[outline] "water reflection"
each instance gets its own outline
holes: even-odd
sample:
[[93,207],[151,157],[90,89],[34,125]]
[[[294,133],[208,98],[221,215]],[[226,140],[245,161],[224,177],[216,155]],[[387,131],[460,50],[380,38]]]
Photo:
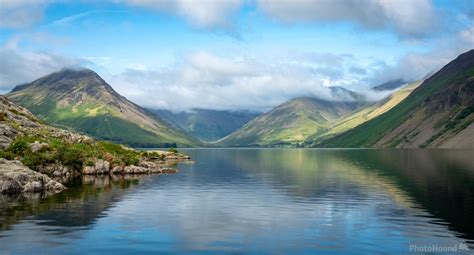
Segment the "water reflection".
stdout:
[[67,253],[96,252],[105,253],[150,252],[258,252],[264,250],[268,252],[298,252],[383,253],[406,253],[410,243],[423,244],[451,245],[466,241],[472,248],[474,229],[473,221],[474,162],[469,151],[415,150],[331,150],[245,149],[205,149],[185,151],[196,160],[196,164],[179,166],[179,174],[167,176],[152,176],[139,180],[113,180],[109,177],[101,179],[92,178],[83,180],[87,184],[74,187],[62,194],[34,202],[2,202],[0,210],[2,214],[1,250],[28,253],[30,246],[21,247],[20,240],[28,239],[32,245],[49,252]]
[[81,226],[89,226],[100,216],[101,212],[108,208],[130,188],[134,185],[138,184],[138,176],[85,176],[81,179],[73,180],[66,185],[70,188],[59,194],[53,196],[45,197],[41,194],[0,195],[0,229],[3,230],[9,229],[11,225],[28,216],[33,215],[38,220],[37,225],[43,225],[68,227]]

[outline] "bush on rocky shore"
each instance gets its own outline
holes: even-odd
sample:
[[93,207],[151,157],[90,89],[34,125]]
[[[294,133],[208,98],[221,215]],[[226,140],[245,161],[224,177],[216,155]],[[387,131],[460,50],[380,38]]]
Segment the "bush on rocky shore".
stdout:
[[141,153],[137,151],[126,148],[120,145],[108,142],[80,143],[67,144],[62,140],[54,138],[47,138],[36,136],[23,136],[14,139],[12,143],[3,151],[0,151],[0,158],[5,158],[10,160],[19,159],[23,164],[36,171],[40,171],[44,166],[52,164],[59,164],[66,167],[75,172],[80,173],[85,166],[92,166],[97,159],[102,159],[114,164],[126,166],[138,164],[141,157]]

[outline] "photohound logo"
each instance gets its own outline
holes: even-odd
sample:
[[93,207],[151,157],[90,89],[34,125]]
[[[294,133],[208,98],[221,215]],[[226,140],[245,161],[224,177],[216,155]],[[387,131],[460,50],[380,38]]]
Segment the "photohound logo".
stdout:
[[436,245],[424,245],[410,244],[409,247],[409,252],[431,253],[435,253],[440,252],[440,253],[455,252],[469,252],[470,250],[467,244],[463,242],[450,246]]

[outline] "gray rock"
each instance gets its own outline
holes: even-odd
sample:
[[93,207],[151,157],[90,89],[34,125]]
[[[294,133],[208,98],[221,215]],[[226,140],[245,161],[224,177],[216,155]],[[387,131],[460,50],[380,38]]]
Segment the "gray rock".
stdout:
[[110,163],[107,161],[101,159],[97,159],[99,160],[96,160],[93,166],[85,166],[83,169],[83,174],[89,175],[93,175],[108,174],[110,171]]
[[37,168],[38,172],[46,174],[49,176],[56,177],[69,177],[74,175],[74,173],[67,167],[59,163],[52,163],[54,164],[50,164],[43,166],[38,166]]
[[17,136],[18,132],[18,131],[11,126],[5,123],[0,123],[0,149],[5,149],[9,146],[13,139]]
[[111,169],[110,173],[113,174],[122,174],[124,170],[124,167],[122,166],[115,166]]
[[40,192],[44,190],[44,186],[42,182],[38,181],[30,181],[32,182],[27,182],[23,187],[23,192]]
[[138,165],[140,167],[151,169],[156,168],[156,164],[152,162],[146,161],[140,161]]
[[150,170],[146,168],[132,165],[130,166],[126,166],[124,169],[124,174],[146,174],[150,172]]
[[45,185],[45,190],[51,192],[56,193],[60,192],[66,188],[60,183],[53,180],[49,180]]
[[37,152],[49,146],[47,143],[41,143],[37,141],[33,142],[35,143],[32,143],[29,145],[32,152]]
[[17,181],[11,178],[4,178],[0,179],[0,193],[5,194],[13,194],[21,192],[22,190],[21,184]]
[[95,162],[95,169],[97,174],[108,174],[110,169],[110,163],[107,161],[100,159]]
[[6,194],[10,194],[24,192],[49,192],[56,193],[66,189],[62,184],[51,179],[47,175],[36,172],[23,165],[20,161],[12,160],[0,159],[0,193]]
[[94,166],[85,166],[83,169],[83,174],[88,175],[96,174],[96,171]]

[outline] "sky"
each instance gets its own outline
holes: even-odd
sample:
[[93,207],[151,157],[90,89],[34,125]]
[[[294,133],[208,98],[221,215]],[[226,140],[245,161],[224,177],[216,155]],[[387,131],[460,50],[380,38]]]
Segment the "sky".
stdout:
[[440,68],[460,54],[474,47],[474,0],[441,1],[419,0],[152,0],[106,0],[102,1],[82,0],[0,0],[0,93],[7,93],[16,85],[28,82],[61,69],[82,67],[94,70],[122,95],[142,106],[178,111],[199,108],[227,110],[253,110],[264,111],[294,97],[310,96],[331,100],[328,87],[339,86],[361,93],[374,100],[384,95],[370,92],[370,88],[392,79],[417,80]]

